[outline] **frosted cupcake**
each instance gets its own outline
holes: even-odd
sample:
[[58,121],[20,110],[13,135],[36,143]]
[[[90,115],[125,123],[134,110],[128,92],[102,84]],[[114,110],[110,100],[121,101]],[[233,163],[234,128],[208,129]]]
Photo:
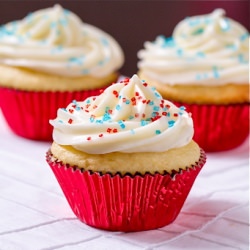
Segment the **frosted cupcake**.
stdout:
[[193,132],[193,124],[191,116],[186,112],[184,107],[179,108],[167,100],[162,99],[161,95],[154,89],[134,75],[131,79],[126,79],[107,88],[101,95],[90,97],[81,102],[73,101],[64,109],[59,109],[56,119],[50,121],[54,128],[53,133],[54,142],[47,154],[47,160],[57,179],[73,211],[78,218],[88,225],[103,229],[117,231],[135,231],[152,229],[164,226],[174,221],[181,209],[194,182],[206,159],[204,151],[192,140]]
[[241,144],[249,136],[249,33],[242,25],[235,21],[224,16],[225,12],[221,9],[217,9],[210,14],[198,16],[190,17],[183,20],[176,26],[173,32],[173,36],[169,38],[162,36],[158,36],[154,42],[146,42],[144,49],[138,52],[139,62],[138,61],[139,76],[152,84],[161,93],[163,97],[168,99],[179,105],[185,105],[188,111],[193,114],[193,118],[195,130],[194,140],[206,151],[215,151],[231,149]]
[[23,19],[18,21],[14,21],[0,27],[0,104],[4,115],[10,127],[16,134],[28,138],[42,140],[47,140],[51,139],[52,129],[48,121],[55,116],[58,107],[63,107],[69,103],[72,99],[83,99],[89,96],[95,95],[112,83],[116,81],[119,76],[118,71],[123,64],[124,58],[122,50],[116,41],[108,34],[94,26],[82,22],[79,17],[58,5],[53,6],[55,7],[39,10],[30,14]]

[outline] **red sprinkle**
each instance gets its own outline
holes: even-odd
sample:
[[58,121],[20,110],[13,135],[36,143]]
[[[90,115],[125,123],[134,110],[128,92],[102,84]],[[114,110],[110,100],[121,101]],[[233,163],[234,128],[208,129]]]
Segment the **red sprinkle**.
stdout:
[[123,82],[127,83],[131,80],[129,78],[125,78],[123,81]]
[[73,120],[70,118],[68,121],[69,124],[72,124]]
[[99,137],[103,137],[103,134],[99,134]]
[[114,94],[116,98],[120,95],[118,93],[115,89],[113,92],[113,94]]
[[139,92],[135,92],[135,95],[138,96],[139,96]]
[[162,112],[163,117],[164,116],[167,116],[167,112]]
[[69,109],[69,112],[72,113],[75,111],[73,109]]
[[112,129],[110,128],[108,128],[107,131],[109,133],[111,133]]
[[148,85],[146,82],[144,84],[143,82],[143,86],[147,87]]
[[91,137],[87,137],[87,140],[91,140]]
[[113,130],[113,133],[117,133],[118,131],[115,127]]
[[156,116],[152,118],[151,117],[151,121],[155,121],[159,119],[160,118],[162,117],[158,115],[159,116]]
[[176,117],[179,115],[176,113],[174,113],[173,116]]
[[136,118],[139,117],[139,113],[135,113],[135,116]]

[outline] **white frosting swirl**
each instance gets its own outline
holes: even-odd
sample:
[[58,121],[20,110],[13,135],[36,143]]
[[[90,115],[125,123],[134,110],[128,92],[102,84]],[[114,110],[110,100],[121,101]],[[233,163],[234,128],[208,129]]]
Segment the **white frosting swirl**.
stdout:
[[100,77],[105,76],[119,69],[122,65],[124,61],[123,53],[117,42],[109,35],[103,31],[91,25],[82,22],[78,16],[71,12],[63,8],[59,5],[55,5],[54,7],[40,10],[30,14],[22,20],[12,22],[0,27],[0,64],[23,67],[36,70],[42,72],[72,77],[78,77],[86,75],[92,75],[96,77]]
[[241,24],[229,18],[224,17],[225,10],[217,9],[210,14],[191,17],[183,20],[176,26],[173,33],[173,37],[169,38],[162,36],[158,36],[154,42],[145,42],[145,48],[137,53],[140,60],[138,64],[138,68],[151,78],[160,82],[170,84],[196,84],[217,85],[230,83],[241,84],[245,84],[249,82],[249,33]]
[[91,97],[82,102],[73,101],[66,109],[58,109],[57,118],[49,121],[54,127],[53,134],[53,138],[55,142],[61,145],[70,145],[77,149],[90,154],[101,154],[113,152],[163,152],[173,148],[181,147],[188,144],[192,139],[194,131],[192,119],[186,111],[184,107],[179,108],[167,100],[162,99],[161,95],[153,88],[149,87],[146,82],[142,82],[135,74],[131,79],[127,79],[119,83],[114,84],[109,87],[100,95],[95,97]]

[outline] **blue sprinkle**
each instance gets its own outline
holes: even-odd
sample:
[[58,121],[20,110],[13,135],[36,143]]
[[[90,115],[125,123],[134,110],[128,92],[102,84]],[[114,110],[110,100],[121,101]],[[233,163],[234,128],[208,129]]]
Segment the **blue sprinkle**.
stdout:
[[66,9],[63,9],[64,14],[66,15],[70,15],[70,11]]
[[242,42],[247,39],[248,39],[249,35],[249,33],[244,33],[244,34],[240,36],[240,41],[242,41]]
[[118,121],[119,126],[123,129],[126,127],[124,123],[122,122],[124,121],[119,120],[121,121]]
[[96,120],[95,119],[92,115],[90,118],[90,122],[92,123]]
[[50,27],[53,28],[51,29],[56,28],[57,24],[57,22],[51,22]]
[[67,109],[65,108],[61,108],[61,110],[62,110],[66,112],[67,112]]
[[159,115],[158,112],[154,112],[150,115],[153,117],[155,117]]
[[141,120],[141,126],[144,126],[148,124],[148,122],[144,120]]
[[125,104],[126,102],[126,104],[130,104],[130,100],[126,100]]
[[229,44],[225,46],[227,48],[233,50],[237,50],[237,46],[234,44]]
[[117,111],[121,110],[121,106],[119,104],[117,105],[116,106],[116,110],[119,110]]
[[25,18],[25,22],[26,20],[29,24],[30,23],[33,21],[33,17],[34,17],[33,13],[29,13]]
[[63,123],[63,121],[62,120],[58,120],[59,123]]
[[238,57],[239,64],[240,63],[244,63],[242,64],[247,63],[248,63],[247,60],[244,59],[244,55],[243,54],[239,54]]
[[51,50],[51,54],[58,53],[62,51],[63,50],[63,46],[60,45],[56,47]]
[[202,79],[201,74],[196,74],[196,78],[195,76],[196,80],[201,80]]
[[130,115],[129,117],[129,121],[130,120],[134,119],[134,116]]
[[88,69],[84,69],[80,72],[82,72],[82,74],[89,74],[89,70]]
[[205,24],[209,24],[213,22],[212,21],[210,18],[206,17],[204,20],[204,21]]
[[196,74],[196,80],[200,80],[208,78],[208,75],[205,73],[201,74]]
[[149,103],[150,106],[154,105],[154,103],[155,102],[151,101]]
[[205,57],[205,53],[203,52],[198,52],[195,54],[199,57],[203,57],[201,58]]
[[161,131],[160,130],[156,130],[155,133],[156,134],[161,134]]
[[106,61],[102,60],[98,62],[99,67],[100,66],[104,65],[105,62]]
[[101,120],[96,120],[96,123],[101,124],[103,124],[103,121]]
[[104,46],[108,46],[109,44],[108,40],[104,37],[103,38],[102,36],[101,41]]
[[68,21],[65,17],[64,19],[60,19],[59,22],[62,26],[67,26],[68,25]]
[[195,26],[201,23],[200,19],[198,18],[191,18],[193,19],[188,18],[186,19],[190,19],[188,23],[189,23],[189,26]]
[[88,98],[86,101],[87,104],[90,104],[91,102],[90,98],[89,100]]
[[158,106],[154,106],[153,109],[155,111],[159,111],[160,108]]
[[110,115],[107,113],[105,113],[103,117],[103,121],[107,121],[111,119]]
[[183,106],[179,107],[180,110],[184,110],[187,109]]
[[72,57],[68,58],[68,62],[74,64],[82,65],[84,60],[84,59],[83,55],[82,57]]
[[154,93],[157,98],[161,98],[161,96],[156,90],[155,93]]
[[192,35],[198,35],[203,33],[204,31],[204,29],[203,28],[200,28],[196,29],[193,33],[192,31]]
[[162,48],[163,46],[163,48],[168,47],[174,47],[175,46],[175,42],[173,38],[171,37],[165,38],[167,37],[161,36],[160,36],[163,40]]
[[75,110],[80,111],[81,109],[79,106],[75,108]]
[[218,68],[215,66],[214,65],[212,69],[214,78],[218,79],[220,76],[219,75]]
[[168,123],[169,127],[173,127],[175,122],[174,120],[172,120],[168,121]]
[[183,49],[179,48],[176,50],[176,54],[179,56],[183,56]]

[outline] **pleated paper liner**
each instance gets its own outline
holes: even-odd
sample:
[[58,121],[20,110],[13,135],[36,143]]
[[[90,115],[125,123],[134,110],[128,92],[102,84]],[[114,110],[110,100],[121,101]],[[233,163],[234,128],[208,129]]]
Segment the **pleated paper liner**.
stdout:
[[205,152],[213,152],[233,149],[243,143],[249,135],[249,103],[240,104],[222,105],[213,105],[191,104],[182,103],[178,102],[174,102],[175,105],[180,106],[186,106],[186,111],[192,113],[192,117],[194,125],[194,135],[193,140],[197,142],[199,146],[205,150]]
[[103,89],[88,90],[80,91],[66,92],[68,91],[60,92],[53,92],[25,91],[8,88],[0,87],[0,106],[2,110],[3,115],[12,131],[16,134],[22,137],[35,140],[52,141],[52,131],[53,127],[49,124],[49,120],[56,118],[58,108],[65,108],[68,104],[74,100],[78,100],[81,101],[85,99],[90,96],[99,95]]
[[112,176],[111,174],[102,174],[97,172],[83,171],[75,167],[65,165],[61,162],[56,161],[50,151],[47,152],[46,159],[59,183],[64,194],[72,210],[79,219],[88,225],[101,229],[113,231],[122,231],[126,232],[147,230],[159,228],[167,225],[174,221],[179,213],[185,201],[196,178],[206,161],[206,155],[201,148],[201,155],[199,161],[193,165],[177,172],[162,174],[146,174],[144,175],[136,174],[132,176],[128,174],[122,176],[118,173]]

